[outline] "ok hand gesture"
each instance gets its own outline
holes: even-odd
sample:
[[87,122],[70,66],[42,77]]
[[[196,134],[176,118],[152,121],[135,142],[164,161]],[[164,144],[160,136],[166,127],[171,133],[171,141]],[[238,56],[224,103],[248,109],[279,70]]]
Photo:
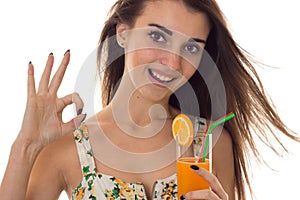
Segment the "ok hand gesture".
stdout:
[[[83,121],[86,116],[85,114],[81,114],[83,106],[83,102],[77,93],[69,94],[62,98],[57,98],[57,92],[61,83],[70,59],[70,51],[68,50],[65,54],[59,67],[51,81],[50,82],[50,77],[54,61],[54,57],[52,53],[49,56],[43,73],[39,85],[38,89],[36,92],[34,73],[34,65],[30,62],[28,66],[28,82],[27,101],[26,108],[20,133],[18,137],[31,144],[33,143],[44,146],[65,134],[70,132]],[[65,107],[75,102],[77,112],[77,116],[65,124],[62,120],[62,113]]]

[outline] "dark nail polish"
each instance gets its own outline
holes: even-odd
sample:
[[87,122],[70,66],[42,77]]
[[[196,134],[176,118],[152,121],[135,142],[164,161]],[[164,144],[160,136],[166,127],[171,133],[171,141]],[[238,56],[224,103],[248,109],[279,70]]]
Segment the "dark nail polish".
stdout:
[[85,115],[81,122],[83,122],[85,119],[87,115],[88,114],[83,114]]
[[53,55],[52,51],[49,55],[50,56],[52,56]]
[[33,63],[31,62],[30,60],[29,65]]
[[81,107],[79,110],[78,108],[77,115],[80,115],[82,113],[83,109]]
[[66,55],[69,51],[70,53],[70,49],[69,49],[63,54]]
[[199,167],[195,165],[191,165],[190,168],[194,170],[199,170]]
[[182,194],[180,197],[180,200],[184,200],[185,198],[184,194],[183,196]]

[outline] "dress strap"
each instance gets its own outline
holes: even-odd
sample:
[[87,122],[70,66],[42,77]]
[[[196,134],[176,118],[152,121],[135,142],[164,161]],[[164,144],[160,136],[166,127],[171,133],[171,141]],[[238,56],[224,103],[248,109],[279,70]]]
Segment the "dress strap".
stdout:
[[76,145],[79,158],[82,172],[84,177],[90,173],[96,173],[96,168],[92,150],[89,140],[88,131],[86,124],[83,122],[80,126],[73,131],[73,134]]
[[204,118],[200,117],[196,119],[197,121],[196,126],[197,124],[196,130],[197,128],[197,132],[204,133],[206,132],[207,126],[207,120]]

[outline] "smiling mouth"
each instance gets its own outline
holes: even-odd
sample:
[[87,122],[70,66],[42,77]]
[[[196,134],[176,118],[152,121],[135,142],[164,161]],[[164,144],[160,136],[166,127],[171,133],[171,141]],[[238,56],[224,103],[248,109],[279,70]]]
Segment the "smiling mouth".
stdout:
[[148,69],[148,71],[152,78],[161,83],[169,83],[176,79],[177,78],[172,78],[161,74],[150,69]]

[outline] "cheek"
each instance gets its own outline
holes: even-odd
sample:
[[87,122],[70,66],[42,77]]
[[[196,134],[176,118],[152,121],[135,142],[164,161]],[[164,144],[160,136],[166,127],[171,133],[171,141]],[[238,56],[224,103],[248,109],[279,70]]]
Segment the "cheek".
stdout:
[[197,68],[189,62],[188,62],[184,60],[182,64],[182,73],[183,75],[187,80],[191,78],[193,74],[197,71]]
[[160,53],[157,51],[149,49],[140,49],[142,50],[137,50],[130,52],[128,52],[125,56],[125,65],[129,67],[136,67],[150,63],[156,62],[159,58]]

